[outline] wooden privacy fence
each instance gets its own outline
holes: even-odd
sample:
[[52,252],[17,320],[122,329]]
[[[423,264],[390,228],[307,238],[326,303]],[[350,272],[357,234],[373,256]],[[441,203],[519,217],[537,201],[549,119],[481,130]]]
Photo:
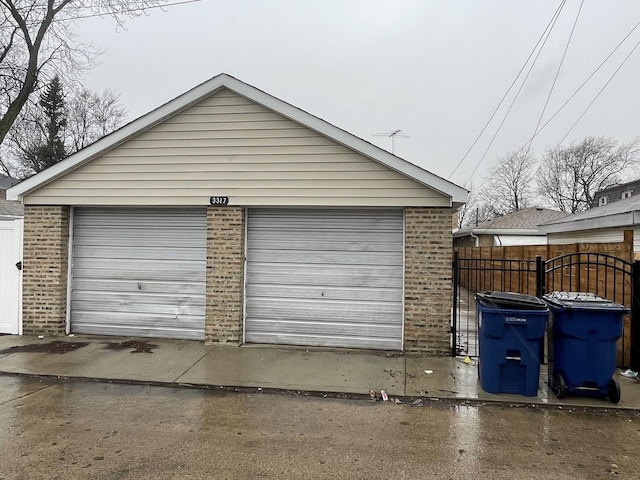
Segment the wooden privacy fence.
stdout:
[[[553,271],[547,274],[545,294],[554,290],[591,292],[600,292],[607,298],[630,307],[631,295],[631,275],[621,275],[615,266],[617,259],[631,264],[634,260],[632,241],[615,243],[525,246],[491,247],[463,247],[454,249],[458,258],[464,260],[466,266],[460,269],[459,285],[474,292],[483,291],[509,291],[534,295],[538,294],[536,282],[536,258],[540,257],[543,261],[548,262],[552,259],[573,254],[572,262],[565,261],[565,266],[555,265]],[[608,261],[608,266],[590,261],[595,255],[605,255],[611,257]]]
[[[454,276],[456,283],[455,288],[474,293],[480,291],[495,291],[516,292],[539,296],[555,291],[590,292],[623,305],[632,310],[639,308],[638,301],[634,302],[634,287],[640,290],[640,282],[634,279],[640,275],[640,262],[634,262],[633,241],[631,235],[625,235],[625,242],[615,243],[526,246],[492,247],[461,247],[455,249]],[[632,315],[626,315],[624,323],[624,331],[618,347],[618,366],[637,364],[640,348],[636,332],[632,332]]]

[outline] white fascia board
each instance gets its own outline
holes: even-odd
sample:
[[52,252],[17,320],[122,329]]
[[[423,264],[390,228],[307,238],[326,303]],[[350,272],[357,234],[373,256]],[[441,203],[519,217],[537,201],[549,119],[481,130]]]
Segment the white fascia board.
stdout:
[[102,153],[119,145],[131,138],[209,96],[222,88],[226,88],[342,144],[436,191],[449,198],[451,206],[459,206],[467,201],[468,191],[403,159],[392,154],[296,107],[226,74],[221,74],[205,82],[83,149],[55,165],[7,190],[7,198],[13,200],[20,199],[26,194],[52,181],[70,171],[88,162]]
[[551,233],[559,233],[576,231],[600,229],[616,227],[633,226],[640,224],[640,212],[625,212],[622,213],[586,219],[570,221],[559,223],[540,226],[540,231],[546,234]]
[[511,235],[520,236],[531,235],[535,236],[540,235],[545,236],[537,229],[503,229],[475,228],[471,230],[462,231],[458,231],[454,233],[454,237],[458,237],[465,236],[472,234],[477,235]]

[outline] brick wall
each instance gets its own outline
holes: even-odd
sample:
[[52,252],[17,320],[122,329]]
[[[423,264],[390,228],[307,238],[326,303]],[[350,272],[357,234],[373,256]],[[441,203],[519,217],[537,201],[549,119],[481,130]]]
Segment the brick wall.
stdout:
[[440,356],[451,355],[451,341],[450,326],[452,299],[452,255],[451,208],[433,208],[407,207],[405,211],[405,327],[404,348],[406,353],[417,353],[425,355]]
[[69,206],[25,206],[24,219],[23,286],[23,330],[24,334],[53,335],[65,335],[67,297],[68,256],[69,240]]
[[242,341],[243,306],[245,211],[240,207],[209,207],[207,213],[207,252],[205,342],[238,343]]

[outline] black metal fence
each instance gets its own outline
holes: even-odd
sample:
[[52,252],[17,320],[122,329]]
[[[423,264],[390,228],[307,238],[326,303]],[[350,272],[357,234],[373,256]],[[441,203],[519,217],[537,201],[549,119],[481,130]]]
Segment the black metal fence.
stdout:
[[610,255],[584,252],[562,255],[545,261],[538,255],[535,260],[478,258],[460,258],[455,253],[453,267],[452,354],[473,357],[478,355],[478,348],[475,303],[475,293],[481,291],[508,291],[528,294],[540,297],[553,291],[589,292],[627,306],[632,312],[625,320],[624,333],[618,348],[618,366],[640,368],[640,326],[634,324],[640,322],[640,262],[631,263]]

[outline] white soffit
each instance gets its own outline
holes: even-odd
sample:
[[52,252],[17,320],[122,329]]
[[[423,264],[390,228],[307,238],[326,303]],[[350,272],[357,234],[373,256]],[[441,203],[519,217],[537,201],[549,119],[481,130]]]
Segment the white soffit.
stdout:
[[7,199],[18,199],[42,186],[47,184],[88,162],[105,152],[123,143],[142,132],[160,123],[179,112],[195,104],[223,88],[228,89],[309,128],[422,184],[450,198],[451,206],[459,206],[467,201],[467,190],[421,168],[294,106],[268,94],[229,75],[223,73],[205,82],[88,146],[51,167],[7,190]]

